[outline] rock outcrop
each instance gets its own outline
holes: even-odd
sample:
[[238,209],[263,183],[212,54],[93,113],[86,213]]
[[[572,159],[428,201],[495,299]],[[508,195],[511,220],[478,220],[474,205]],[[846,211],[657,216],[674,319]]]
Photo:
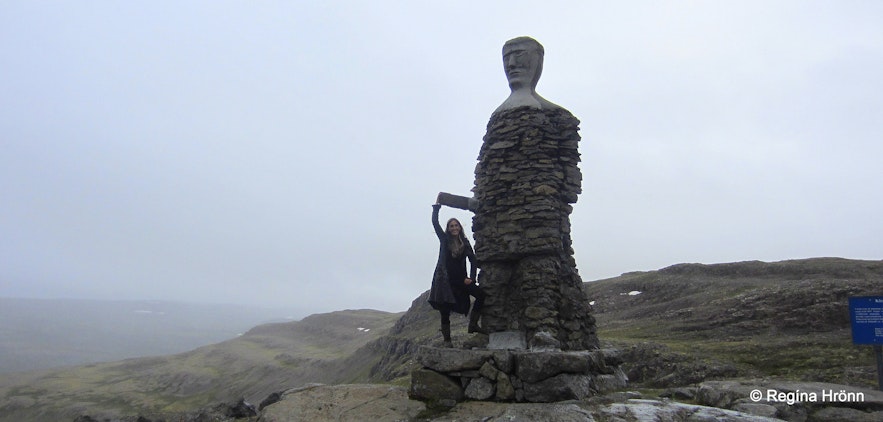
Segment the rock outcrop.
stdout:
[[405,388],[384,385],[311,385],[282,392],[281,400],[268,406],[262,411],[259,422],[287,422],[302,421],[306,422],[331,421],[389,421],[412,420],[426,408],[421,402],[408,400]]
[[447,348],[421,347],[417,354],[417,360],[423,367],[413,372],[409,396],[414,399],[425,401],[431,407],[439,406],[450,407],[463,400],[488,400],[510,402],[527,402],[548,403],[569,400],[579,400],[625,388],[627,380],[619,366],[622,362],[616,350],[600,350],[563,352],[514,350],[464,350]]
[[554,403],[501,403],[482,401],[472,401],[461,403],[450,409],[426,409],[420,401],[407,400],[405,388],[376,385],[341,385],[333,386],[314,385],[284,392],[281,400],[267,407],[257,421],[264,422],[290,422],[301,421],[318,422],[407,421],[439,422],[472,421],[499,422],[522,421],[588,422],[601,421],[635,422],[652,420],[657,421],[761,422],[780,420],[736,411],[663,400],[641,399],[639,393],[619,393],[581,401],[576,400]]
[[695,402],[704,405],[735,410],[747,413],[772,417],[794,422],[883,421],[883,392],[864,388],[819,382],[805,382],[759,379],[741,380],[709,381],[700,383],[695,389]]

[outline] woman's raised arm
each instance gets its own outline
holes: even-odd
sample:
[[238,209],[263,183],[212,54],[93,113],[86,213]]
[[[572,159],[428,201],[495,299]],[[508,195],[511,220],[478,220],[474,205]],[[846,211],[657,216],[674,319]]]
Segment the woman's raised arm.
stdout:
[[438,219],[439,215],[439,211],[441,207],[441,204],[437,203],[432,205],[433,210],[432,213],[432,223],[438,237],[441,239],[445,234],[444,230],[441,227]]

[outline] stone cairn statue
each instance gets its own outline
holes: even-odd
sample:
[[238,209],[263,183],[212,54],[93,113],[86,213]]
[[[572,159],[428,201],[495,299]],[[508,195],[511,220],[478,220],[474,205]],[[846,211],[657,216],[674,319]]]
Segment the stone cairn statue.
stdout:
[[529,343],[530,347],[570,350],[584,350],[598,347],[594,318],[573,258],[569,216],[581,190],[578,120],[568,111],[536,94],[536,86],[542,71],[544,48],[535,40],[525,36],[508,41],[503,48],[503,63],[512,94],[491,115],[475,172],[474,199],[447,194],[441,195],[446,205],[472,210],[476,254],[481,264],[480,284],[488,295],[483,314],[485,329],[500,334],[492,337],[508,344]]
[[568,111],[540,97],[535,90],[542,71],[544,49],[536,40],[523,37],[511,40],[503,46],[504,67],[512,93],[491,116],[476,165],[474,193],[478,204],[473,221],[476,254],[481,263],[479,282],[488,295],[484,316],[485,327],[492,332],[510,331],[524,333],[532,348],[541,347],[569,350],[598,349],[594,318],[573,257],[569,216],[581,190],[578,120]]
[[481,270],[478,281],[487,295],[482,314],[484,328],[491,332],[487,349],[463,350],[421,347],[416,358],[423,367],[412,373],[411,397],[433,403],[455,402],[461,399],[542,402],[577,399],[624,387],[627,379],[618,365],[622,362],[617,351],[599,349],[594,320],[573,256],[569,216],[581,190],[578,120],[568,111],[535,93],[542,70],[544,49],[535,39],[520,37],[507,41],[503,48],[503,64],[512,94],[492,113],[478,158],[472,198],[440,193],[441,204],[472,211],[476,254]]

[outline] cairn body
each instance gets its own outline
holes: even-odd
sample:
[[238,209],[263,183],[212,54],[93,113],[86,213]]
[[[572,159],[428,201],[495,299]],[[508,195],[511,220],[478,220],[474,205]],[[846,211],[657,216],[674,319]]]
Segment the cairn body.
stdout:
[[496,111],[490,119],[476,168],[474,194],[478,204],[473,221],[476,254],[481,262],[480,283],[487,294],[484,316],[485,328],[492,332],[505,331],[521,331],[535,346],[538,335],[551,336],[552,340],[542,340],[542,344],[567,350],[584,350],[598,347],[594,320],[573,256],[569,216],[581,190],[578,120],[568,111],[559,107],[540,109],[528,106],[519,106]]

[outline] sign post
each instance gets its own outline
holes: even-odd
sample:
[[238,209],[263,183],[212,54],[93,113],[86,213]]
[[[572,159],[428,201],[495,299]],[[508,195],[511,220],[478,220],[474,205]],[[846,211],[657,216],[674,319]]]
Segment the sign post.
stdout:
[[873,297],[849,297],[849,305],[853,342],[857,345],[865,344],[874,346],[877,366],[878,384],[878,389],[883,390],[883,296],[877,296]]
[[878,377],[878,389],[883,392],[883,346],[879,345],[875,345],[874,348],[876,357]]

